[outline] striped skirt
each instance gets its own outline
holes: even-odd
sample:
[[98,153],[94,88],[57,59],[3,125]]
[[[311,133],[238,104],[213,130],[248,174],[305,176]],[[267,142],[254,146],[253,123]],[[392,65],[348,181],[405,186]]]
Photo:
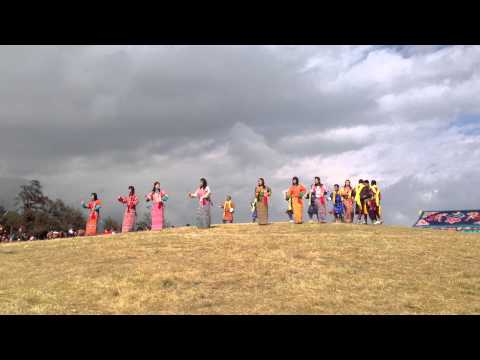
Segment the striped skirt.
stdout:
[[209,228],[211,224],[211,220],[210,205],[205,205],[207,206],[199,207],[197,210],[197,227],[200,228]]
[[89,216],[89,217],[86,224],[86,230],[85,235],[88,236],[95,236],[97,233],[97,226],[99,221],[99,217],[93,217],[93,218]]
[[124,215],[122,225],[122,232],[129,232],[134,231],[135,222],[136,218],[136,212],[133,210],[128,211],[128,209],[126,209]]
[[256,207],[257,217],[257,221],[259,225],[263,225],[268,224],[268,204],[266,204],[262,202],[257,202]]

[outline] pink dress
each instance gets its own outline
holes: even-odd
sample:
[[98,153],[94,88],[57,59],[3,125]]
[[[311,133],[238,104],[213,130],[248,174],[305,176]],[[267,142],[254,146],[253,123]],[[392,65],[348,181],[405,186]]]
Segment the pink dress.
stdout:
[[121,202],[126,205],[126,208],[124,214],[122,225],[122,232],[129,232],[134,230],[135,223],[136,217],[136,206],[138,203],[138,197],[135,195],[129,195],[127,196],[122,196],[117,199]]
[[166,192],[162,190],[159,192],[152,192],[147,195],[147,199],[152,202],[151,211],[151,224],[152,222],[151,230],[162,230],[165,226],[164,221],[165,223],[165,203],[168,199]]

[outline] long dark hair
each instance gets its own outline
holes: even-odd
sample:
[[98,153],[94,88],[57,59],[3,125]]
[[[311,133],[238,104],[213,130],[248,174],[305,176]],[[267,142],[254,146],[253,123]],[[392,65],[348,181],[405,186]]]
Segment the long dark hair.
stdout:
[[155,181],[153,185],[152,193],[153,192],[157,191],[156,190],[156,185],[159,184],[160,186],[160,182],[159,181]]
[[133,195],[135,194],[135,190],[134,186],[130,185],[128,188],[129,192]]
[[261,177],[257,180],[260,180],[262,184],[261,186],[264,188],[266,188],[265,182],[264,178]]
[[97,193],[93,192],[94,193],[90,193],[92,194],[90,195],[94,197],[94,201],[98,200],[98,198]]
[[207,184],[207,180],[205,178],[201,178],[200,181],[202,184],[200,187],[201,189],[205,189],[208,185]]
[[296,185],[300,184],[299,183],[299,180],[297,176],[294,176],[292,179],[292,185],[294,182],[295,179],[296,181]]
[[317,185],[316,182],[317,178],[318,180],[318,184],[320,186],[322,185],[320,177],[317,176],[314,178],[315,182],[314,180],[314,185]]

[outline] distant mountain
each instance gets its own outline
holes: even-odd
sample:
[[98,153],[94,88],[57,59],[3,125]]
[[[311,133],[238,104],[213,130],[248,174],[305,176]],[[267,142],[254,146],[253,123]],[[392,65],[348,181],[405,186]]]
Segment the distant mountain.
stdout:
[[24,184],[28,183],[28,181],[24,179],[20,178],[14,178],[0,177],[0,205],[1,205],[8,209],[13,209],[15,206],[15,198],[20,190],[20,186]]

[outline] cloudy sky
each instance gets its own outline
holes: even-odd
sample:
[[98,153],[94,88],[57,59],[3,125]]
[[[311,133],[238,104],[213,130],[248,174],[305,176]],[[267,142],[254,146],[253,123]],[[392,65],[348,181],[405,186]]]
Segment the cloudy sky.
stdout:
[[[76,206],[94,190],[104,201],[104,214],[120,217],[122,206],[114,200],[132,183],[143,196],[150,188],[153,181],[158,179],[171,198],[167,211],[167,219],[177,225],[193,222],[195,201],[187,199],[186,193],[195,189],[200,177],[207,177],[217,206],[227,193],[232,195],[238,206],[237,221],[250,219],[248,204],[258,177],[262,176],[273,189],[272,216],[274,220],[284,220],[286,203],[281,194],[295,174],[307,185],[318,174],[326,184],[342,183],[348,178],[355,182],[360,178],[376,179],[383,191],[385,219],[390,224],[412,225],[420,209],[480,208],[480,120],[480,46],[66,46],[1,46],[0,54],[0,178],[40,179],[50,197],[61,197]],[[220,221],[222,212],[216,208],[213,220]],[[140,211],[148,211],[143,202]]]

